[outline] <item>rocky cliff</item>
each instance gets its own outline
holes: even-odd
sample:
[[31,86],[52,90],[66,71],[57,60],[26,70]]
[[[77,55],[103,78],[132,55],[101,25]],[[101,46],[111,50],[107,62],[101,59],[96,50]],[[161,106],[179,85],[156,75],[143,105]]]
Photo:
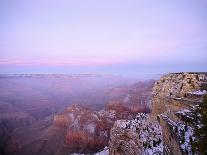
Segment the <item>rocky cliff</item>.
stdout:
[[[206,134],[206,127],[203,123],[203,114],[205,114],[202,109],[204,96],[207,94],[206,88],[207,88],[207,73],[172,73],[174,74],[169,74],[162,77],[154,85],[152,93],[152,113],[150,114],[138,113],[140,108],[137,108],[131,104],[122,103],[118,101],[111,101],[104,110],[93,114],[90,112],[85,112],[93,115],[93,117],[87,117],[90,115],[83,115],[83,117],[79,111],[76,117],[70,115],[75,113],[69,110],[69,115],[60,115],[55,118],[55,124],[62,126],[67,126],[66,144],[75,148],[76,145],[71,145],[75,142],[74,138],[78,137],[78,141],[81,147],[88,146],[94,147],[93,150],[99,146],[94,144],[101,144],[102,149],[106,143],[98,143],[98,138],[96,135],[100,136],[101,129],[98,124],[102,124],[102,126],[108,124],[108,128],[101,128],[107,133],[105,142],[109,141],[108,146],[110,155],[137,155],[144,154],[142,155],[163,154],[169,155],[198,154],[205,154],[205,137],[202,133]],[[74,120],[77,116],[80,119],[77,127],[73,130]],[[204,146],[204,152],[200,152],[199,140],[203,140]],[[89,132],[84,126],[89,125],[93,122],[94,130],[91,130],[92,125]],[[93,146],[88,144],[92,143],[87,139],[91,139]],[[201,136],[197,136],[199,130]],[[82,116],[84,120],[81,124]],[[57,118],[61,122],[56,122]],[[91,138],[87,137],[89,134]],[[90,120],[94,120],[91,123]],[[95,132],[90,132],[91,131],[97,131]]]
[[206,146],[207,136],[206,132],[207,126],[207,102],[207,97],[203,97],[207,94],[207,73],[173,73],[162,76],[154,85],[152,93],[152,110],[151,114],[143,114],[141,113],[137,115],[136,119],[126,120],[119,120],[115,122],[111,130],[109,145],[109,153],[112,155],[135,155],[142,154],[146,155],[157,154],[175,155],[192,154],[206,154]]
[[152,102],[152,112],[151,117],[155,120],[157,119],[161,126],[162,127],[164,144],[164,150],[165,154],[174,154],[178,155],[185,154],[192,154],[196,153],[197,149],[193,147],[197,140],[195,135],[195,131],[200,129],[202,125],[201,114],[197,112],[202,103],[204,95],[207,93],[206,89],[207,83],[207,73],[173,73],[164,76],[158,81],[154,84],[152,95],[153,93]]
[[156,122],[150,119],[149,114],[139,113],[136,117],[135,119],[129,120],[119,120],[115,122],[111,130],[109,145],[109,151],[110,155],[139,155],[141,154],[146,155],[159,154],[163,154],[163,150],[162,131],[160,125]]
[[[43,127],[44,133],[38,128],[42,136],[35,136],[35,141],[25,143],[21,142],[20,150],[17,150],[17,155],[30,154],[51,154],[64,155],[70,153],[84,153],[91,154],[102,151],[96,154],[125,155],[150,155],[155,154],[160,155],[165,154],[169,155],[196,154],[205,154],[207,142],[207,97],[204,96],[207,94],[207,73],[174,73],[163,76],[154,85],[151,98],[149,92],[149,87],[142,91],[136,88],[112,90],[109,103],[100,111],[91,110],[77,104],[67,108],[62,112],[54,116],[52,127]],[[149,107],[152,101],[152,110],[151,114],[141,113],[139,112],[149,112]],[[32,148],[32,153],[30,148]]]
[[110,130],[114,122],[115,121],[119,119],[131,119],[135,117],[137,113],[133,111],[124,106],[117,103],[115,104],[114,102],[113,107],[111,104],[107,105],[105,109],[98,111],[94,111],[79,105],[75,105],[71,107],[69,107],[64,111],[58,115],[54,116],[54,126],[61,128],[65,128],[66,132],[65,139],[65,147],[72,153],[89,153],[91,154],[96,152],[102,149],[106,146],[108,145],[108,141],[110,136]]

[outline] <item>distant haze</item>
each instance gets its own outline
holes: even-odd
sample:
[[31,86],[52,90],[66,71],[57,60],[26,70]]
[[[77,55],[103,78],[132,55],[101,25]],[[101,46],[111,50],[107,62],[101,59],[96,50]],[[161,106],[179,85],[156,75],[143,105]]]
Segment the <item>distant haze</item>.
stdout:
[[162,0],[147,0],[145,1],[121,0],[32,0],[0,0],[0,73],[90,73],[113,74],[120,74],[134,76],[145,74],[160,74],[168,72],[193,71],[207,71],[207,0],[174,0],[170,1]]

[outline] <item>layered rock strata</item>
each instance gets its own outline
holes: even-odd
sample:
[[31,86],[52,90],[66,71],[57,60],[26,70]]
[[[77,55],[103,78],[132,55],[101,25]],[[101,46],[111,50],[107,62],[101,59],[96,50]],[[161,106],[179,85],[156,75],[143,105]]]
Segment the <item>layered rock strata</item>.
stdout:
[[157,119],[162,127],[163,133],[164,146],[164,150],[165,154],[174,154],[178,155],[187,154],[194,154],[195,150],[192,148],[192,144],[196,141],[196,137],[194,136],[194,132],[196,128],[200,125],[199,119],[200,115],[198,112],[195,116],[195,111],[200,105],[202,103],[203,97],[207,92],[206,90],[207,82],[207,73],[173,73],[164,76],[158,81],[154,84],[152,95],[153,93],[152,101],[152,105],[153,105],[151,117],[155,120]]

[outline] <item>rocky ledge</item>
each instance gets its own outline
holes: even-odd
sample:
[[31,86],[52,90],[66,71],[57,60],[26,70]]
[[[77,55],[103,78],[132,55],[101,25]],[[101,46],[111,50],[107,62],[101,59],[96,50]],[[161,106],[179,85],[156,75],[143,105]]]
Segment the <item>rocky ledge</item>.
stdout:
[[160,126],[157,122],[152,121],[149,117],[149,114],[139,113],[136,117],[135,119],[129,120],[119,120],[115,122],[111,131],[109,145],[109,149],[110,155],[138,155],[142,154],[146,155],[159,154],[163,154],[162,130]]
[[175,155],[192,154],[206,154],[207,138],[207,98],[207,73],[173,73],[162,76],[154,85],[152,95],[152,114],[138,114],[136,119],[126,120],[119,120],[115,122],[111,130],[109,145],[109,153],[112,155],[135,155],[142,154],[146,155],[157,154]]
[[[174,154],[178,155],[187,154],[201,154],[206,151],[205,146],[203,148],[199,141],[203,140],[207,142],[206,135],[206,131],[204,131],[206,127],[205,123],[207,118],[204,114],[206,110],[206,106],[204,100],[207,93],[207,73],[172,73],[159,78],[161,79],[154,84],[152,95],[153,93],[152,102],[153,106],[152,111],[151,118],[158,121],[162,127],[164,144],[164,154]],[[204,136],[198,136],[200,131]]]

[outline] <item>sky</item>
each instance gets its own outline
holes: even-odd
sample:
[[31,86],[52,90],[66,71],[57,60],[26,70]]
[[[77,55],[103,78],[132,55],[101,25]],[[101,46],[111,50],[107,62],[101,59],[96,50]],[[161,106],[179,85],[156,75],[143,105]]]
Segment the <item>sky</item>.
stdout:
[[145,74],[160,74],[170,72],[193,71],[207,71],[207,0],[144,0],[96,0],[0,0],[0,73],[81,73],[107,73],[132,75]]

